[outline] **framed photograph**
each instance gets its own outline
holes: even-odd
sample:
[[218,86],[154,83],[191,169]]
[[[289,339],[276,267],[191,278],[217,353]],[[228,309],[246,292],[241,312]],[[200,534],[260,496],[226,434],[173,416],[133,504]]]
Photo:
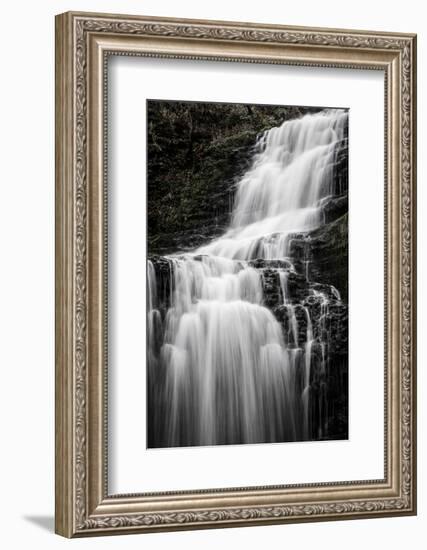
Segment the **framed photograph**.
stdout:
[[416,36],[409,34],[340,30],[69,12],[56,17],[56,533],[68,537],[406,515],[416,514],[416,315],[415,204]]

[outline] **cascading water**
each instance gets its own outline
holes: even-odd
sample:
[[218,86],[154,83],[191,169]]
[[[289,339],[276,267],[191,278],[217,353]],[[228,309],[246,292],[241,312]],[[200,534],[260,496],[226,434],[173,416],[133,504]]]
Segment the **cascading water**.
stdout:
[[[310,412],[313,348],[319,348],[323,369],[328,339],[326,323],[327,309],[330,302],[340,302],[339,292],[331,286],[328,294],[311,288],[310,297],[321,306],[321,316],[314,327],[309,306],[289,292],[288,279],[298,271],[290,251],[293,235],[311,231],[323,224],[323,205],[326,198],[334,195],[334,169],[338,147],[345,138],[347,115],[345,110],[331,109],[286,122],[265,132],[258,140],[252,166],[238,183],[229,228],[223,236],[192,252],[164,257],[162,276],[152,262],[148,260],[148,376],[150,408],[149,415],[149,446],[153,447],[294,441],[323,437],[327,428],[322,422],[313,429]],[[272,278],[276,278],[280,294],[278,309],[282,316],[275,315],[266,304],[266,284]]]

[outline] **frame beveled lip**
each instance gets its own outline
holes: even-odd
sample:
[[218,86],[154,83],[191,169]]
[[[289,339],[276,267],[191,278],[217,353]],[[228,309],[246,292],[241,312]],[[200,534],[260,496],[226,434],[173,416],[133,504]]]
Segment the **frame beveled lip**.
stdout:
[[[411,34],[279,26],[274,25],[67,12],[56,17],[56,233],[56,521],[56,532],[68,537],[141,531],[165,530],[414,514],[416,506],[415,429],[415,65],[416,36]],[[385,71],[386,160],[387,217],[385,226],[387,239],[386,258],[386,384],[385,479],[362,482],[308,484],[293,486],[175,492],[154,494],[108,496],[106,488],[106,423],[105,212],[105,177],[106,57],[111,54],[174,57],[247,62],[378,69]]]

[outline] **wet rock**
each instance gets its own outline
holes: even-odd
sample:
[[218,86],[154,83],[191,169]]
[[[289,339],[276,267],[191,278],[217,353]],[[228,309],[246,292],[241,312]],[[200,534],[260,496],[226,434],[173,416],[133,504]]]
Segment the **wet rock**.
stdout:
[[310,283],[310,289],[312,289],[315,296],[318,292],[320,295],[320,300],[331,302],[340,301],[341,297],[338,290],[333,286],[328,284],[316,283]]
[[309,285],[307,280],[303,274],[295,272],[290,272],[288,276],[287,284],[288,290],[288,300],[292,303],[302,303],[309,292]]
[[347,356],[348,352],[348,306],[342,303],[330,304],[327,318],[328,346],[331,354],[340,354],[343,356]]
[[262,275],[262,282],[264,298],[264,305],[269,308],[272,309],[283,303],[283,298],[280,285],[279,271],[277,269],[263,268]]
[[171,297],[173,289],[173,276],[171,262],[162,256],[149,256],[148,260],[152,262],[156,276],[157,296],[158,302],[158,308],[161,313],[163,318],[167,309],[170,305]]
[[292,268],[292,263],[288,260],[284,259],[284,260],[273,259],[275,260],[258,259],[248,261],[248,265],[257,269],[263,269],[267,268],[274,269],[279,269],[288,270]]
[[348,136],[347,138],[348,130],[348,125],[345,129],[346,137],[338,144],[335,155],[335,163],[333,169],[333,195],[338,196],[343,195],[348,193]]
[[293,236],[290,242],[290,254],[295,260],[295,268],[306,273],[309,280],[317,283],[333,285],[339,292],[343,301],[347,302],[348,298],[348,215],[345,214],[335,221],[306,234]]
[[[276,318],[280,323],[283,329],[283,334],[287,347],[295,347],[304,349],[307,339],[307,327],[308,323],[307,312],[302,306],[298,305],[294,306],[290,304],[285,305],[280,305],[272,309]],[[297,339],[295,342],[295,336],[292,322],[292,318],[296,324],[296,333]]]
[[328,224],[338,219],[348,211],[348,197],[346,193],[345,195],[336,197],[332,197],[323,202],[322,206],[322,210],[324,218],[324,223]]

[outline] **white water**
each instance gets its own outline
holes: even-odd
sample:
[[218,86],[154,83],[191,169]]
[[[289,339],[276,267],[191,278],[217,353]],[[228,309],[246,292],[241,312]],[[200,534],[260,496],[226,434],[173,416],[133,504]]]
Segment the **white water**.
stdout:
[[[343,139],[347,113],[341,110],[326,110],[319,113],[283,123],[280,127],[270,129],[259,139],[253,165],[238,183],[229,230],[221,237],[191,253],[167,257],[172,277],[168,307],[162,324],[160,317],[154,265],[148,261],[149,375],[161,381],[156,393],[160,408],[153,430],[160,432],[158,446],[202,445],[310,439],[310,381],[313,329],[309,311],[304,305],[292,302],[288,294],[288,277],[295,269],[289,256],[290,235],[315,229],[323,222],[321,202],[333,193],[333,170],[337,144]],[[288,326],[287,335],[271,310],[264,306],[263,270],[252,267],[250,261],[257,258],[268,260],[289,260],[276,269]],[[304,342],[300,334],[297,318],[298,312],[306,318]],[[321,294],[322,323],[326,314],[327,296]]]
[[262,258],[269,259],[286,257],[288,252],[288,238],[290,234],[311,230],[318,226],[322,221],[321,201],[332,195],[333,171],[337,143],[343,139],[347,113],[341,110],[329,110],[321,113],[286,122],[277,128],[272,128],[262,136],[257,145],[258,151],[252,168],[247,172],[238,185],[230,229],[223,237],[200,249],[200,252],[231,258],[241,259]]

